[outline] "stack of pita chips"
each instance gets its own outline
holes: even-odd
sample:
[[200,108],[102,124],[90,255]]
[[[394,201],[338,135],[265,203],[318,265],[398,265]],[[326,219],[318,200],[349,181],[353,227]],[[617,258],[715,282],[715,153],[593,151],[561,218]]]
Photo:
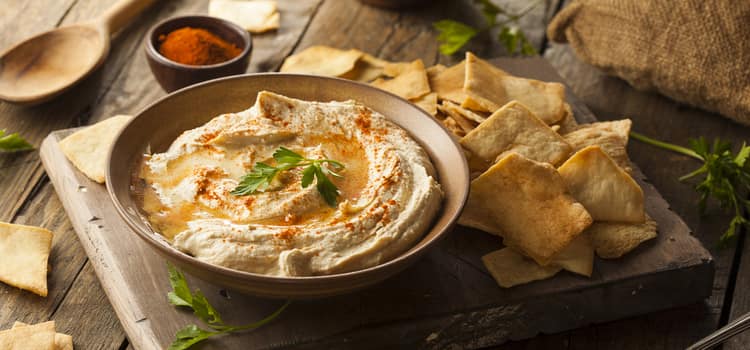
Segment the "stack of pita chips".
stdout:
[[9,350],[73,350],[73,341],[71,336],[60,333],[56,333],[54,320],[34,325],[30,325],[20,322],[15,322],[12,328],[8,330],[0,331],[0,349]]
[[464,61],[450,67],[439,65],[425,68],[422,61],[394,63],[381,60],[356,50],[341,50],[317,45],[288,58],[280,71],[328,75],[366,82],[412,101],[444,124],[460,141],[467,154],[473,178],[468,203],[458,223],[502,237],[506,247],[482,257],[484,264],[503,288],[551,277],[563,269],[584,276],[591,276],[595,252],[600,258],[617,258],[636,248],[639,244],[656,236],[656,223],[645,213],[643,191],[631,176],[631,166],[626,150],[631,123],[629,119],[580,125],[576,121],[571,108],[565,101],[565,89],[562,84],[515,77],[468,52]]

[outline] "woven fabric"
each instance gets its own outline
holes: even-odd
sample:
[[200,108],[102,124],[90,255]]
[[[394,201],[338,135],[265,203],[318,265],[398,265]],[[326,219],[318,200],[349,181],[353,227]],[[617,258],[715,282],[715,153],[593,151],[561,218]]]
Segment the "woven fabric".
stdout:
[[721,114],[746,125],[750,125],[750,1],[722,0],[676,0],[575,0],[554,17],[548,28],[548,37],[557,42],[567,42],[581,59],[603,70],[608,74],[618,76],[639,90],[655,90],[675,100]]

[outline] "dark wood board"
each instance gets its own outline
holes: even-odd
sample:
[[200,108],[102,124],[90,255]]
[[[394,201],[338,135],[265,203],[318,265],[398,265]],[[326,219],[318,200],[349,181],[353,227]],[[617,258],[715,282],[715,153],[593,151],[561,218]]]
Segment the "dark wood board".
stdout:
[[[551,279],[509,289],[500,289],[481,264],[480,256],[501,246],[498,238],[484,233],[460,227],[422,260],[402,273],[376,286],[354,294],[318,300],[294,302],[276,322],[254,332],[224,337],[208,342],[204,348],[245,348],[250,344],[258,348],[276,348],[289,346],[339,348],[381,348],[391,346],[434,348],[456,347],[471,348],[500,344],[508,340],[529,338],[541,332],[552,333],[700,301],[710,295],[714,272],[712,257],[690,233],[688,228],[640,173],[636,171],[647,198],[647,212],[659,222],[659,236],[622,259],[610,261],[597,260],[593,276],[589,279],[564,273]],[[57,141],[71,132],[63,130],[50,134],[41,147],[42,160],[102,284],[133,346],[138,349],[162,348],[168,344],[177,330],[197,320],[189,313],[174,308],[165,301],[169,286],[164,262],[131,232],[116,213],[103,186],[92,182],[75,170],[59,151]],[[229,321],[238,323],[258,320],[281,303],[240,295],[229,291],[221,294],[218,287],[190,278],[191,285],[200,288]],[[550,81],[562,81],[544,59],[498,59],[495,63],[515,74]],[[595,118],[570,95],[569,100],[581,122],[590,122]]]

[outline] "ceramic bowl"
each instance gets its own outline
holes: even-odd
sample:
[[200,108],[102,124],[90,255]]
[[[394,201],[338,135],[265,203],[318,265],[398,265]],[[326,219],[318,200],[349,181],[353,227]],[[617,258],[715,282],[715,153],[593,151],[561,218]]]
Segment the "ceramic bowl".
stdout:
[[[235,24],[225,20],[208,16],[183,16],[168,19],[159,23],[152,28],[147,35],[145,45],[146,56],[150,68],[157,81],[166,92],[171,92],[184,87],[204,81],[226,76],[242,74],[246,72],[250,60],[252,49],[252,40],[250,35],[246,30]],[[211,65],[196,66],[183,64],[170,60],[159,53],[160,35],[166,35],[175,30],[184,27],[203,28],[242,49],[241,54],[231,60]]]
[[[190,274],[220,286],[257,296],[281,298],[313,298],[350,292],[379,282],[410,266],[450,231],[461,211],[468,195],[469,173],[463,151],[442,124],[411,103],[397,96],[368,85],[340,79],[316,76],[268,73],[228,77],[206,82],[177,91],[152,104],[136,116],[120,133],[111,150],[106,177],[108,191],[119,213],[136,235],[168,260]],[[310,277],[276,277],[239,271],[203,262],[175,249],[160,235],[152,231],[141,211],[132,191],[133,182],[145,153],[163,152],[184,131],[198,127],[219,114],[245,110],[254,104],[257,92],[265,90],[300,99],[314,101],[332,101],[355,100],[382,114],[406,130],[428,153],[437,170],[438,179],[445,193],[442,209],[429,230],[416,245],[396,258],[376,266],[352,272]]]

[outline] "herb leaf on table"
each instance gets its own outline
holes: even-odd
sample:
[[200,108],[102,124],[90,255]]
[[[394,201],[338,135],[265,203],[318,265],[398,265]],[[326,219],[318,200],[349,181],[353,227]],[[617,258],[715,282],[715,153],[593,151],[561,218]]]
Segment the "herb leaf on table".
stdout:
[[0,152],[15,152],[19,151],[30,150],[35,148],[17,133],[7,134],[6,136],[6,130],[0,130]]
[[[510,13],[502,8],[496,5],[489,0],[473,0],[479,6],[486,23],[484,27],[480,29],[475,28],[462,22],[446,19],[433,23],[433,27],[439,32],[437,40],[441,44],[439,48],[440,52],[445,55],[451,55],[463,48],[469,41],[481,32],[490,31],[495,28],[499,28],[498,41],[502,43],[508,53],[512,54],[519,52],[524,55],[533,55],[538,54],[536,50],[528,40],[518,24],[519,20],[538,5],[542,1],[536,1],[517,14]],[[503,21],[498,21],[498,16],[504,17]]]
[[635,132],[631,132],[631,136],[637,140],[658,147],[682,154],[703,162],[702,166],[678,179],[684,181],[695,178],[700,181],[694,187],[700,196],[699,206],[701,214],[705,214],[707,202],[711,197],[718,202],[721,208],[730,212],[733,216],[726,231],[722,235],[720,239],[720,245],[726,245],[735,237],[738,230],[743,226],[750,228],[750,220],[747,215],[750,210],[750,160],[750,146],[743,143],[736,155],[732,153],[732,143],[716,138],[711,145],[703,137],[689,140],[689,148],[667,143],[650,138]]
[[192,346],[213,336],[240,331],[254,329],[264,325],[268,323],[280,315],[290,303],[289,300],[273,313],[261,320],[250,324],[237,326],[226,325],[218,312],[210,303],[200,290],[195,290],[195,292],[191,292],[183,273],[170,264],[168,264],[169,277],[172,291],[168,292],[168,299],[171,304],[177,306],[190,308],[200,320],[211,328],[211,330],[201,329],[196,324],[187,325],[175,334],[175,339],[168,350],[181,350],[188,349]]
[[329,159],[309,159],[285,147],[280,147],[274,152],[273,157],[276,162],[276,167],[262,162],[257,162],[252,170],[241,178],[239,184],[230,194],[243,196],[265,191],[271,184],[273,180],[279,173],[303,166],[301,184],[304,189],[312,183],[312,179],[316,180],[316,188],[328,205],[332,207],[337,207],[337,197],[341,194],[336,186],[327,176],[343,177],[335,171],[340,171],[345,168],[343,164],[337,161]]

